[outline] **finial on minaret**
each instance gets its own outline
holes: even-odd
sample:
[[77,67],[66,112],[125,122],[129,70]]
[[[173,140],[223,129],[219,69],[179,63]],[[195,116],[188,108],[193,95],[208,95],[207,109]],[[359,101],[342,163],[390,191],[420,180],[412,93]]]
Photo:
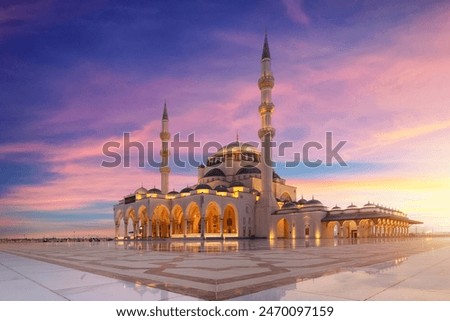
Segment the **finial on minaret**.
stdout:
[[163,115],[162,118],[164,120],[168,120],[168,114],[167,110],[166,101],[164,103]]
[[267,30],[265,33],[265,36],[263,48],[262,57],[261,59],[265,59],[266,58],[270,59],[271,57],[270,58],[269,44],[268,46]]
[[239,142],[239,130],[237,130],[236,133],[236,141]]

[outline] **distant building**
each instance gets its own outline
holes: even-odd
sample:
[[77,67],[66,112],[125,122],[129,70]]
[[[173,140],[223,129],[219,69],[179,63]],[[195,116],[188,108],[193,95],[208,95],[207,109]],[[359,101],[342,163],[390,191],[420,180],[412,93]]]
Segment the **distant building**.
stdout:
[[258,109],[261,119],[261,127],[258,132],[262,145],[261,149],[242,143],[238,139],[224,147],[208,158],[207,164],[199,167],[197,183],[180,191],[169,191],[169,119],[166,105],[164,105],[160,137],[162,141],[161,189],[153,188],[148,190],[141,187],[131,194],[126,196],[114,206],[115,238],[122,238],[247,238],[255,237],[268,238],[330,238],[393,237],[406,236],[410,225],[422,223],[410,219],[402,212],[370,203],[360,208],[352,204],[343,210],[336,206],[330,209],[325,206],[317,199],[305,200],[296,198],[296,187],[287,185],[285,179],[278,176],[263,160],[271,158],[271,149],[267,147],[276,133],[271,124],[271,118],[274,108],[271,95],[274,84],[269,47],[266,34],[264,42],[261,63],[261,74],[258,83],[261,94],[261,103]]

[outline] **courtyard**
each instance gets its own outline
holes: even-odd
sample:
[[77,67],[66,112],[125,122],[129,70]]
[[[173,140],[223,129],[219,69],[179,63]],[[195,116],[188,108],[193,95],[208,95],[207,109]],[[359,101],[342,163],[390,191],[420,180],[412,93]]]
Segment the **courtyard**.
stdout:
[[345,240],[206,240],[177,240],[45,243],[0,243],[0,300],[164,300],[328,300],[420,300],[433,301],[450,300],[450,238],[400,238]]

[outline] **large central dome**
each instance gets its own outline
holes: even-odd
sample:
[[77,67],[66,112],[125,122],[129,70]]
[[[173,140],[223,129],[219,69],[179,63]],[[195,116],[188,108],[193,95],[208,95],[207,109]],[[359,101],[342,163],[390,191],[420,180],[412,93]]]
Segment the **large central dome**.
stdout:
[[208,158],[207,166],[213,166],[222,163],[227,160],[246,161],[253,163],[260,163],[260,152],[256,147],[249,143],[244,143],[239,141],[235,141],[218,150],[218,151]]

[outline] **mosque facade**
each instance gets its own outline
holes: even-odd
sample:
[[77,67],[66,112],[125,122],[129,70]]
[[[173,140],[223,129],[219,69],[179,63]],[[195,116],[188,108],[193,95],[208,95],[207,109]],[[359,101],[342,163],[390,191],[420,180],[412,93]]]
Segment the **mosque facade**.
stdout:
[[170,139],[168,111],[165,104],[162,117],[161,144],[161,189],[140,187],[135,192],[125,196],[113,207],[114,213],[115,235],[117,239],[199,238],[203,239],[250,238],[302,238],[306,239],[341,238],[398,237],[409,235],[409,225],[422,223],[408,218],[405,213],[369,202],[360,208],[352,204],[346,208],[333,207],[329,208],[316,199],[306,200],[302,197],[297,199],[297,187],[289,185],[274,170],[267,160],[271,160],[271,143],[276,132],[270,121],[275,108],[272,99],[272,91],[274,84],[269,47],[266,34],[264,41],[261,63],[261,73],[258,83],[261,96],[261,103],[258,108],[261,120],[261,127],[257,133],[262,143],[260,148],[237,141],[227,145],[209,157],[205,165],[201,165],[198,169],[197,183],[178,191],[169,191],[169,143]]

